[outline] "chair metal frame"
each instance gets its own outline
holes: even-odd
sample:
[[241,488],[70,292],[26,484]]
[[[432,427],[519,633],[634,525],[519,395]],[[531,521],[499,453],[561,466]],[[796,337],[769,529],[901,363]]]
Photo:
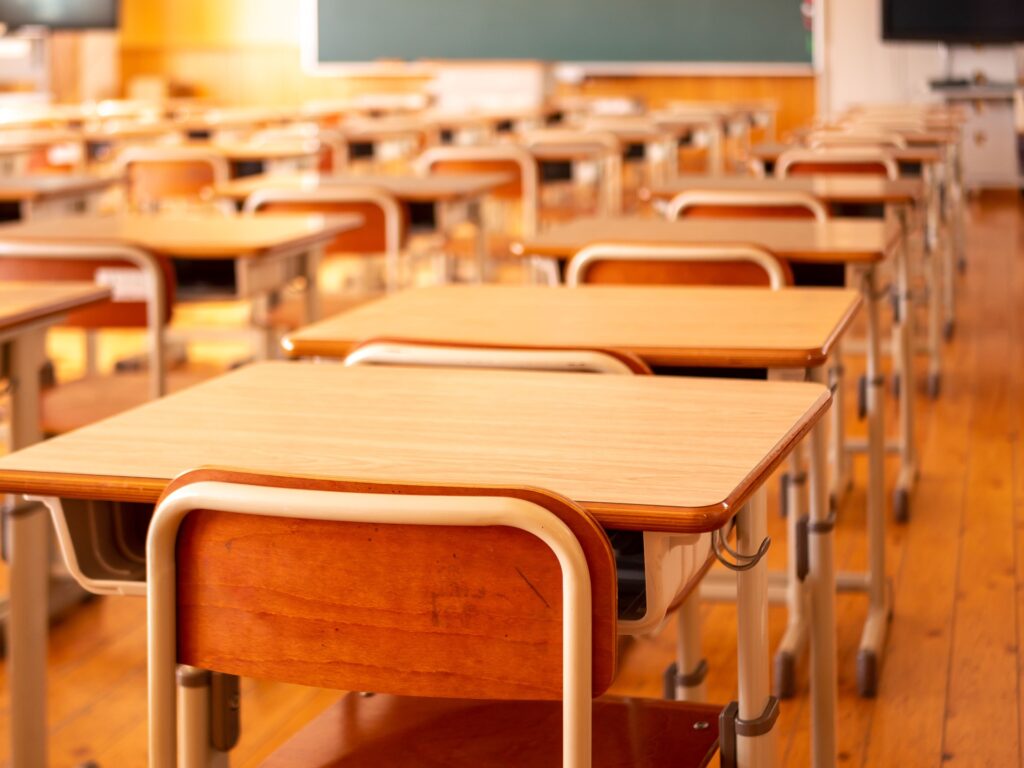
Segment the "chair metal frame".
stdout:
[[537,234],[539,226],[539,173],[536,161],[525,148],[513,145],[494,145],[492,146],[441,146],[429,148],[420,154],[414,163],[414,171],[421,175],[430,175],[434,165],[446,162],[511,162],[518,165],[522,190],[521,206],[522,210],[522,236],[531,238]]
[[309,204],[354,203],[365,203],[378,206],[384,215],[384,228],[386,275],[387,288],[389,292],[396,290],[400,284],[402,242],[403,208],[396,198],[383,190],[372,186],[355,186],[339,185],[320,187],[316,189],[295,189],[270,187],[256,190],[246,198],[241,211],[245,214],[257,214],[262,207],[274,203],[305,203]]
[[[592,654],[591,583],[587,560],[577,537],[553,512],[526,500],[505,496],[439,496],[385,493],[362,493],[282,488],[226,482],[200,481],[178,488],[163,499],[156,508],[147,538],[149,729],[149,765],[153,768],[176,768],[178,752],[176,688],[177,654],[176,576],[175,547],[180,526],[189,513],[199,509],[269,517],[424,526],[504,526],[523,530],[544,542],[558,559],[562,573],[563,605],[562,637],[563,677],[563,765],[584,768],[591,760]],[[191,715],[186,711],[182,719],[188,724]]]
[[823,147],[821,148],[795,148],[787,150],[778,157],[775,166],[775,175],[784,178],[789,176],[791,167],[799,164],[832,165],[876,164],[884,169],[886,177],[890,180],[897,180],[899,176],[899,166],[890,153],[883,149],[875,147]]
[[666,209],[666,219],[676,220],[690,208],[701,206],[767,208],[805,208],[819,224],[828,220],[828,213],[823,203],[817,198],[805,192],[780,190],[747,191],[733,190],[703,190],[698,188],[681,192],[673,197],[668,203]]
[[165,318],[167,311],[164,273],[157,257],[141,249],[119,245],[80,245],[57,242],[25,242],[0,239],[0,258],[31,259],[102,260],[122,260],[138,268],[145,280],[150,390],[151,398],[156,399],[167,393],[167,366],[165,346]]
[[546,128],[527,132],[520,137],[524,147],[531,148],[546,146],[593,146],[600,171],[600,185],[601,213],[608,215],[619,213],[622,209],[622,156],[623,150],[622,143],[615,134],[609,131],[563,128]]
[[226,183],[231,177],[230,164],[224,156],[216,150],[204,147],[149,145],[142,146],[138,145],[125,148],[118,156],[115,162],[116,167],[122,174],[128,176],[130,165],[152,163],[170,163],[177,162],[209,165],[213,176],[211,187]]

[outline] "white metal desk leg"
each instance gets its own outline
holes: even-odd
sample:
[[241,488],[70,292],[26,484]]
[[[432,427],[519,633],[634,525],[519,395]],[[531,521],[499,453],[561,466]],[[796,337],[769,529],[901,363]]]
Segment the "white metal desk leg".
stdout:
[[868,612],[858,652],[857,663],[858,690],[862,696],[871,697],[876,694],[878,679],[890,614],[886,580],[885,553],[884,465],[885,445],[883,414],[883,382],[880,365],[879,301],[875,266],[871,266],[863,274],[863,291],[867,312],[867,381],[868,471],[867,517],[869,555],[868,594],[869,601]]
[[[837,760],[837,671],[836,650],[834,536],[835,510],[830,508],[827,497],[826,442],[823,424],[818,424],[809,435],[809,559],[808,588],[810,607],[810,666],[812,761],[813,768],[834,768]],[[823,368],[808,370],[812,378],[824,384]]]
[[805,587],[799,555],[801,534],[806,523],[805,512],[806,473],[804,466],[802,445],[797,445],[790,454],[788,477],[788,484],[785,500],[787,520],[787,564],[786,573],[787,627],[775,655],[775,695],[781,699],[793,697],[796,692],[796,673],[797,663],[805,647],[808,635]]
[[[761,768],[775,765],[776,748],[773,718],[777,715],[777,701],[770,696],[769,677],[770,654],[768,638],[767,559],[762,557],[754,566],[737,574],[738,644],[738,691],[737,768]],[[764,489],[759,489],[737,515],[738,552],[751,553],[758,551],[767,535],[767,507]],[[764,723],[765,732],[749,736],[740,734],[740,726],[744,724]],[[752,729],[762,731],[760,724]]]
[[[8,627],[8,657],[11,764],[14,768],[43,768],[47,765],[46,722],[46,661],[48,626],[49,524],[45,508],[38,504],[23,504],[14,511],[10,524],[11,540],[8,554],[10,587]],[[14,450],[37,442],[41,437],[39,422],[39,374],[43,362],[45,329],[25,333],[10,343],[10,368],[12,408],[11,445]]]
[[913,310],[910,293],[909,270],[909,241],[908,212],[904,206],[900,211],[901,242],[896,254],[897,310],[898,316],[894,331],[895,352],[900,356],[896,363],[900,372],[899,421],[900,467],[894,491],[893,506],[894,520],[904,523],[910,516],[910,495],[916,479],[915,435],[913,406],[916,393],[913,365]]

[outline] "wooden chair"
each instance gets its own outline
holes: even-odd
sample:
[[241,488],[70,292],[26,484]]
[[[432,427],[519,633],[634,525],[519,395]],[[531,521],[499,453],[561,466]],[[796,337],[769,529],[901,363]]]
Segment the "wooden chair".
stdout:
[[[552,159],[574,162],[588,161],[595,163],[598,169],[598,213],[610,215],[622,212],[622,161],[623,147],[616,135],[607,131],[551,128],[532,131],[523,134],[521,140],[524,146],[536,152],[546,148],[553,153]],[[578,212],[572,207],[567,215],[574,215]]]
[[328,255],[357,254],[364,256],[383,253],[385,261],[385,283],[389,291],[396,290],[401,284],[402,250],[408,231],[408,222],[404,207],[391,195],[381,189],[370,186],[339,186],[314,189],[269,188],[258,190],[248,197],[243,206],[243,213],[315,213],[325,215],[347,213],[359,214],[363,219],[362,226],[339,235],[324,249]]
[[856,126],[851,126],[841,130],[825,130],[813,131],[805,137],[805,143],[811,148],[837,147],[894,148],[906,148],[906,141],[902,135],[896,132]]
[[764,190],[760,191],[704,190],[698,188],[679,193],[669,201],[666,210],[666,218],[673,220],[686,217],[721,218],[744,218],[759,217],[782,218],[812,218],[819,222],[827,221],[828,214],[824,204],[812,195],[797,191]]
[[800,174],[853,174],[883,176],[891,180],[897,180],[899,176],[898,164],[886,150],[875,147],[824,147],[810,149],[796,148],[787,150],[778,157],[775,167],[776,176],[783,177]]
[[[507,256],[515,239],[535,236],[539,228],[539,175],[538,166],[532,155],[522,147],[504,144],[476,146],[444,146],[432,147],[421,154],[414,163],[414,171],[421,175],[442,174],[497,173],[509,175],[509,181],[490,190],[487,197],[487,203],[496,203],[500,209],[498,213],[499,225],[487,231],[487,253],[491,258]],[[457,255],[472,254],[472,247],[467,249],[467,243],[445,243],[445,248]],[[558,270],[546,261],[534,260],[533,266],[542,265],[543,275],[548,281]],[[518,216],[508,216],[509,208],[518,208]]]
[[[156,507],[147,542],[149,658],[149,757],[152,768],[173,768],[177,763],[176,670],[196,681],[188,667],[320,687],[377,692],[367,699],[351,693],[282,748],[271,765],[344,765],[549,766],[559,764],[581,768],[593,765],[705,766],[717,745],[716,708],[688,703],[600,698],[614,677],[616,646],[615,566],[609,540],[590,514],[567,499],[540,489],[419,484],[263,475],[242,471],[207,469],[186,473],[171,484]],[[205,760],[211,749],[205,714],[208,699],[201,688],[182,691],[182,743],[189,759]]]
[[[60,281],[94,281],[112,286],[113,299],[102,304],[70,313],[64,325],[86,330],[89,334],[107,328],[145,328],[148,336],[147,371],[139,373],[117,373],[107,376],[96,375],[92,352],[87,350],[88,374],[82,379],[50,388],[44,392],[42,420],[44,431],[49,434],[61,434],[104,418],[199,381],[205,375],[195,372],[178,372],[168,376],[165,349],[165,328],[171,317],[175,288],[174,274],[167,260],[138,249],[112,245],[96,246],[0,241],[0,279]],[[86,338],[91,349],[93,339]]]
[[415,171],[421,175],[438,174],[495,173],[510,174],[509,182],[490,191],[490,197],[499,201],[519,203],[521,210],[521,217],[517,230],[507,233],[531,238],[538,232],[539,179],[537,165],[531,154],[522,148],[510,145],[490,146],[454,146],[432,147],[421,154],[415,162]]
[[217,152],[199,147],[175,146],[137,146],[126,149],[119,155],[118,164],[125,175],[127,187],[127,198],[130,205],[139,209],[157,209],[169,202],[174,203],[212,204],[214,200],[214,187],[230,179],[229,161]]
[[[670,688],[671,697],[700,702],[705,696],[704,676],[707,666],[702,654],[700,603],[696,587],[712,563],[712,553],[707,541],[699,538],[691,540],[661,534],[615,531],[611,533],[619,576],[619,633],[629,635],[652,633],[661,627],[669,613],[678,609],[679,635],[676,664],[670,672],[672,678],[686,683]],[[610,348],[583,349],[506,347],[381,338],[367,341],[353,348],[345,358],[344,365],[395,365],[528,370],[542,372],[571,372],[628,375],[649,375],[653,372],[644,361],[634,354]],[[676,675],[675,669],[687,670],[684,675]]]
[[789,267],[763,248],[745,245],[677,245],[614,243],[591,244],[575,254],[566,269],[566,283],[570,286],[592,283],[665,285],[669,284],[755,286],[765,286],[777,289],[793,283]]

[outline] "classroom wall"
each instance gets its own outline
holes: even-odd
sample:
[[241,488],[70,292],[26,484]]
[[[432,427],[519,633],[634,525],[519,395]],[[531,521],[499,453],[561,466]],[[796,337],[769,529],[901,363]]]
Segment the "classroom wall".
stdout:
[[[122,0],[121,69],[125,84],[135,76],[158,75],[167,77],[172,83],[194,88],[198,94],[230,103],[295,103],[318,98],[342,97],[365,92],[405,92],[423,89],[425,78],[313,77],[303,72],[300,64],[299,1],[290,0]],[[689,77],[605,77],[589,80],[581,86],[563,86],[562,92],[606,94],[638,93],[656,104],[673,99],[779,98],[780,105],[780,131],[808,121],[814,114],[814,77],[717,77],[693,76]]]

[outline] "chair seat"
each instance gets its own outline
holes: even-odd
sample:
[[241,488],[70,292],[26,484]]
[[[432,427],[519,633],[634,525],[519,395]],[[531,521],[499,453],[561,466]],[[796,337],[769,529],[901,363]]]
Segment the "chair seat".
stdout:
[[[547,768],[561,765],[561,702],[487,701],[348,694],[310,723],[263,764],[265,768],[305,767],[310,768],[378,768],[382,766],[414,766],[443,768],[499,768],[537,766]],[[625,699],[604,697],[593,702],[594,768],[652,768],[656,766],[688,768],[708,765],[717,749],[719,706],[645,699]]]
[[[46,435],[57,435],[69,432],[143,404],[149,400],[150,388],[148,371],[141,371],[89,376],[44,390],[42,400],[42,426]],[[220,371],[213,368],[194,369],[184,368],[168,372],[168,393],[176,392],[217,375]]]

